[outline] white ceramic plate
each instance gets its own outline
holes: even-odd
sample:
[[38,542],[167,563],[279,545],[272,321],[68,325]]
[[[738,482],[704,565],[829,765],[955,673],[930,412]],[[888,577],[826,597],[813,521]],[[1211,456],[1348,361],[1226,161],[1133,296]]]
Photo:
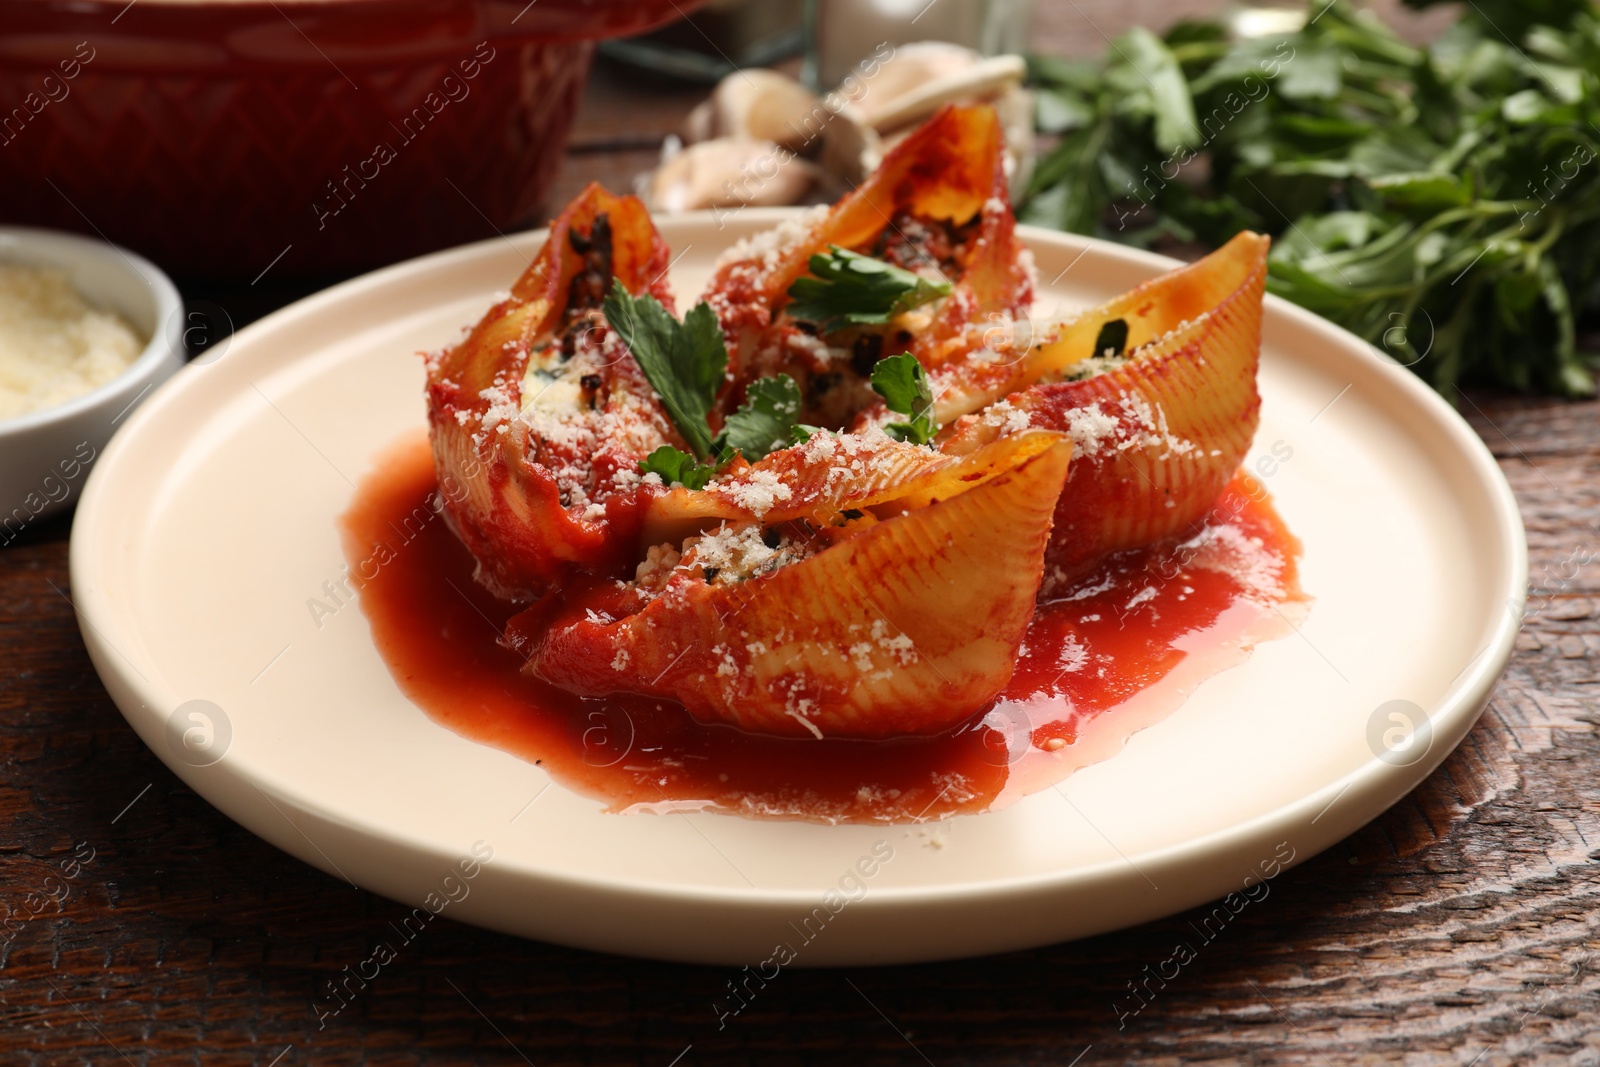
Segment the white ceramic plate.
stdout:
[[[180,777],[229,816],[310,865],[397,900],[519,935],[624,954],[731,964],[762,962],[787,943],[797,965],[905,962],[1003,951],[1089,935],[1172,913],[1242,888],[1341,839],[1391,805],[1441,761],[1475,721],[1512,648],[1526,577],[1524,535],[1513,497],[1486,449],[1458,416],[1406,371],[1322,320],[1269,297],[1256,454],[1293,449],[1267,484],[1304,549],[1301,580],[1316,601],[1298,633],[1257,648],[1247,663],[1207,681],[1177,713],[1134,736],[1117,755],[1007,809],[926,826],[828,826],[703,814],[615,815],[549,781],[540,768],[437,726],[398,690],[354,604],[318,624],[306,604],[344,565],[335,521],[378,452],[424,424],[420,351],[448,342],[518,276],[543,237],[532,232],[419,259],[335,287],[251,325],[214,364],[186,369],[133,415],[97,465],[77,514],[70,559],[84,638],[104,682],[134,728]],[[1086,305],[1172,267],[1166,259],[1070,236],[1027,230],[1049,301]],[[664,220],[679,295],[698,293],[718,252],[734,239],[774,224],[782,213],[747,211],[720,229],[708,216]],[[178,710],[192,700],[211,701],[214,762],[203,767],[176,739],[207,724]],[[1427,713],[1403,759],[1384,746],[1403,739],[1405,700]],[[850,873],[865,856],[871,877]]]

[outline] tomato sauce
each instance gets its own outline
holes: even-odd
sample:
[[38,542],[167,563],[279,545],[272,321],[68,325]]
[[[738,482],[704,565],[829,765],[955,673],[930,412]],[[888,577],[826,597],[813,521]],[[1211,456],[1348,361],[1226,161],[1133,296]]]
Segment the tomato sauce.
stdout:
[[1284,635],[1306,603],[1295,574],[1300,549],[1258,483],[1241,473],[1226,490],[1202,532],[1188,542],[1118,554],[1086,577],[1043,593],[1014,676],[1002,695],[953,730],[933,736],[887,740],[797,739],[753,735],[727,725],[701,722],[673,702],[643,697],[579,698],[522,673],[523,658],[498,642],[506,621],[522,607],[485,592],[473,579],[474,562],[439,515],[433,461],[425,438],[396,445],[362,484],[341,525],[345,550],[376,645],[403,692],[437,722],[463,736],[535,762],[568,789],[602,799],[612,811],[712,809],[742,815],[844,822],[908,822],[992,809],[1057,782],[1079,767],[1111,757],[1132,734],[1176,709],[1202,680],[1244,660],[1253,644]]

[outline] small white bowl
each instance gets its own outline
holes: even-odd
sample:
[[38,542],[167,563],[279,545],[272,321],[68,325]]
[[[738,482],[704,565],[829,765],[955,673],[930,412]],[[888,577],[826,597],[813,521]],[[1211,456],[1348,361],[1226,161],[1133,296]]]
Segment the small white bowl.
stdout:
[[0,422],[0,548],[10,543],[26,528],[74,501],[95,458],[134,406],[183,365],[183,305],[172,281],[149,261],[115,245],[76,235],[28,227],[4,226],[0,228],[0,263],[56,268],[65,271],[70,282],[92,307],[119,312],[149,342],[136,360],[112,381],[65,403]]

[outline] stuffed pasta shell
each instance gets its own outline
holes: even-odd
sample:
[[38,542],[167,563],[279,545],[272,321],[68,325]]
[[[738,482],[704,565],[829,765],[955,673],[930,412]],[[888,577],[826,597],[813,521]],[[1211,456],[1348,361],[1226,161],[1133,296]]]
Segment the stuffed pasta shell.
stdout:
[[553,223],[548,241],[507,298],[429,366],[428,403],[434,458],[451,525],[476,560],[483,584],[520,604],[502,639],[524,656],[527,672],[580,697],[631,694],[677,701],[696,717],[774,736],[880,738],[948,731],[983,709],[1010,681],[1041,592],[1076,577],[1109,553],[1182,536],[1204,518],[1243,460],[1259,416],[1255,385],[1268,240],[1247,232],[1208,258],[1039,329],[1025,327],[1034,297],[1033,266],[1007,203],[1001,128],[991,108],[947,106],[896,146],[869,179],[843,199],[734,246],[719,261],[702,299],[680,319],[665,279],[671,256],[637,200],[590,187]]

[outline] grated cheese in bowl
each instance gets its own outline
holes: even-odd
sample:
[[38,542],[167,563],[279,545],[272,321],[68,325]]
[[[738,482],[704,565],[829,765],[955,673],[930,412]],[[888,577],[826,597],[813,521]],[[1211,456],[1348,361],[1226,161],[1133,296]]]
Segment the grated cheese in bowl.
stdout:
[[108,383],[134,363],[146,344],[120,315],[91,307],[72,286],[63,270],[0,263],[0,419],[11,419],[62,404]]

